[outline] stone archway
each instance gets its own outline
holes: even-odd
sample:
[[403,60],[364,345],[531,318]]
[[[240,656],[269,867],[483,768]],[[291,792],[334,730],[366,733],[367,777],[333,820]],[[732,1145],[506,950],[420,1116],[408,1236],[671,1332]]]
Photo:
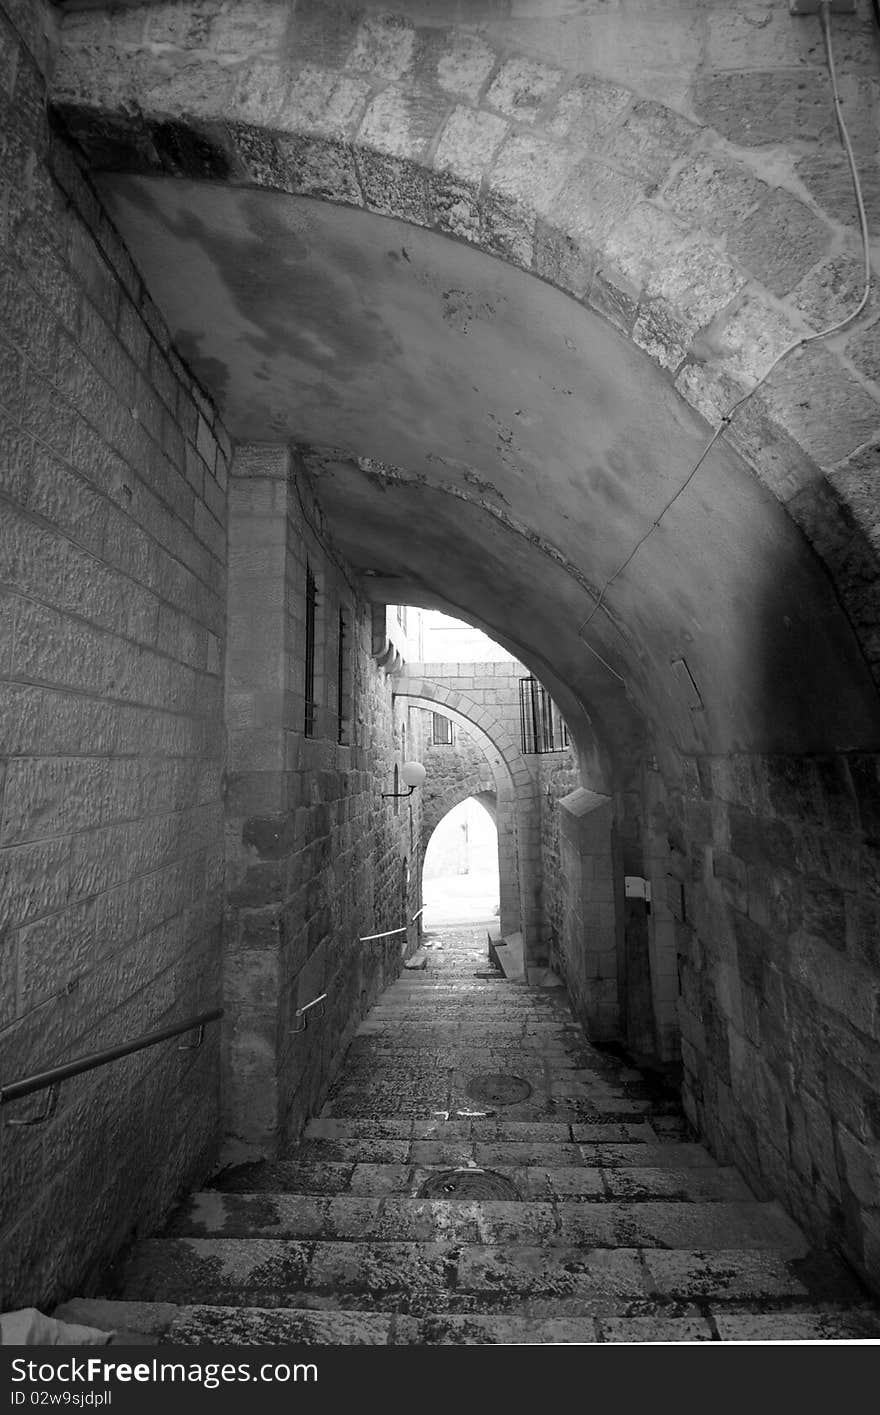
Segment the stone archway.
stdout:
[[[677,109],[664,104],[658,78],[643,93],[603,31],[608,74],[570,66],[561,34],[552,61],[500,43],[481,8],[477,28],[439,25],[434,6],[416,6],[414,20],[395,12],[320,16],[264,0],[248,5],[246,18],[202,0],[197,4],[130,8],[110,24],[100,7],[65,15],[53,84],[53,103],[96,169],[233,183],[353,206],[449,234],[549,281],[607,319],[672,378],[681,397],[714,424],[766,371],[779,351],[854,307],[858,294],[858,258],[845,171],[816,33],[804,23],[768,16],[758,37],[726,16],[708,20],[706,44],[695,47],[686,10],[668,18],[663,40],[683,54]],[[867,656],[876,666],[880,652],[865,578],[874,576],[876,527],[869,484],[879,425],[875,324],[844,337],[842,347],[818,345],[783,365],[724,434],[824,558]],[[872,130],[872,92],[857,56],[860,31],[841,16],[844,76],[858,149]],[[644,37],[614,16],[639,65],[651,68]],[[453,299],[448,317],[467,322],[476,313]],[[611,590],[602,609],[621,625]],[[767,144],[775,151],[772,177],[762,156]],[[869,210],[878,206],[869,170]],[[781,222],[798,237],[780,241]]]
[[427,780],[421,791],[421,821],[420,834],[422,858],[427,847],[428,840],[439,823],[449,811],[469,797],[491,799],[493,816],[495,812],[496,779],[492,767],[479,743],[469,734],[458,732],[453,744],[437,747],[430,744],[424,748],[422,759],[428,773]]
[[538,832],[539,813],[536,809],[536,784],[517,743],[503,724],[497,721],[486,708],[460,692],[423,679],[410,679],[404,674],[395,680],[394,697],[404,698],[412,705],[442,712],[478,742],[491,768],[495,783],[496,817],[499,844],[500,924],[502,934],[522,931],[527,958],[530,946],[534,947],[540,935],[540,856]]

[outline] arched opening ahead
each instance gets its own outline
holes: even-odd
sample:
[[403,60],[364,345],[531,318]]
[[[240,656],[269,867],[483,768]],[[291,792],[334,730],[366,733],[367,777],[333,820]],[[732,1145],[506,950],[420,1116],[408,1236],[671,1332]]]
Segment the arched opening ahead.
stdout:
[[498,835],[493,813],[487,803],[471,795],[447,812],[433,832],[426,851],[423,867],[424,928],[428,931],[437,926],[497,923],[500,897],[498,848]]

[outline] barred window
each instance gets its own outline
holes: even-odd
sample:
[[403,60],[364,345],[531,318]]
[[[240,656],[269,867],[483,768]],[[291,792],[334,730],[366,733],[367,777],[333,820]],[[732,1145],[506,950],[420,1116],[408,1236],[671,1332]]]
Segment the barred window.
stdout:
[[541,683],[534,677],[520,678],[520,698],[522,750],[524,754],[541,754],[565,750],[569,744],[568,731],[558,709]]

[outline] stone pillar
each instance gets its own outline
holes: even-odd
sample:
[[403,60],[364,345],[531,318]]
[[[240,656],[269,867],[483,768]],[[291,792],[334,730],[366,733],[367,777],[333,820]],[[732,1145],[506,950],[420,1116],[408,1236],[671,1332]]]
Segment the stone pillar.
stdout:
[[613,1039],[619,1031],[618,962],[618,920],[615,900],[612,846],[612,799],[580,787],[559,800],[562,867],[569,889],[565,909],[562,949],[569,990],[592,1038]]
[[499,876],[499,922],[501,935],[519,932],[522,926],[517,863],[517,845],[515,797],[509,784],[501,780],[498,785],[496,800],[496,824],[498,836]]
[[513,776],[516,789],[516,839],[520,901],[520,926],[523,936],[524,964],[526,968],[548,966],[549,962],[543,927],[543,879],[539,792],[537,779],[524,766],[514,769]]
[[281,917],[285,894],[285,864],[291,848],[286,797],[284,708],[287,679],[285,615],[289,456],[285,448],[251,446],[236,449],[230,481],[229,524],[229,634],[226,667],[227,758],[227,905],[224,978],[226,1015],[224,1096],[227,1144],[264,1149],[274,1140],[278,1122],[278,1013]]

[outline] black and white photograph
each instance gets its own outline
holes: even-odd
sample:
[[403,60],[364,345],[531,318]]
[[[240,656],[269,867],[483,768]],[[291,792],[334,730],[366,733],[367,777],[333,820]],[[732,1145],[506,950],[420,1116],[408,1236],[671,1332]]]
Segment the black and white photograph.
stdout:
[[119,1415],[183,1398],[192,1413],[243,1397],[260,1415],[304,1401],[413,1390],[458,1402],[474,1378],[501,1398],[566,1380],[609,1398],[627,1346],[628,1375],[672,1345],[722,1392],[730,1363],[774,1359],[756,1348],[880,1345],[880,0],[0,0],[0,1344],[8,1404],[113,1405]]

